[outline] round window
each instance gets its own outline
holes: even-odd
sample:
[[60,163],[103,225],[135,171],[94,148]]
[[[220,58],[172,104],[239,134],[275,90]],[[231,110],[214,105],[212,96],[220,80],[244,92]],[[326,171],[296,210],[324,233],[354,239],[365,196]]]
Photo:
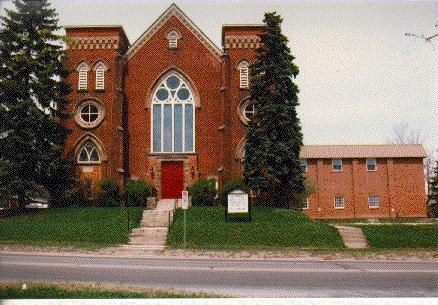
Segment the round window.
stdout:
[[102,106],[96,101],[92,100],[88,100],[79,104],[76,109],[77,109],[74,117],[77,124],[84,128],[93,128],[97,126],[102,120],[104,115],[104,110]]
[[248,122],[251,121],[254,116],[255,112],[255,106],[253,102],[248,102],[244,108],[243,111],[243,113],[245,117]]
[[83,106],[81,110],[81,119],[86,123],[91,123],[95,122],[98,118],[99,114],[99,110],[98,109],[95,105],[90,104],[86,104],[88,105]]
[[255,102],[247,98],[240,102],[237,111],[239,116],[242,122],[246,125],[253,119],[256,112],[256,108],[254,103]]

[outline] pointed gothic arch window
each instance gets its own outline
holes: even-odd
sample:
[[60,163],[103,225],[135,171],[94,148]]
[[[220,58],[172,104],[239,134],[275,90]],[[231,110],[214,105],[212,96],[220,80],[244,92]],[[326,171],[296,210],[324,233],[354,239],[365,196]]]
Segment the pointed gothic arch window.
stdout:
[[83,62],[79,64],[77,68],[78,74],[78,90],[87,90],[88,80],[88,71],[90,71],[90,67],[89,66],[86,62]]
[[104,90],[105,78],[105,72],[107,69],[106,65],[101,61],[100,61],[94,66],[95,74],[95,89],[98,90]]
[[240,82],[239,80],[239,85],[241,89],[248,89],[249,87],[249,64],[246,60],[242,60],[239,64],[238,66],[239,72]]
[[79,152],[77,161],[79,162],[77,163],[88,163],[86,164],[100,163],[100,157],[98,149],[95,144],[91,141],[88,140],[82,147]]
[[194,152],[195,136],[194,132],[195,122],[194,97],[191,89],[183,78],[176,74],[172,73],[166,77],[157,87],[152,98],[152,107],[151,124],[152,128],[151,135],[152,135],[151,142],[152,152],[162,153],[181,152]]

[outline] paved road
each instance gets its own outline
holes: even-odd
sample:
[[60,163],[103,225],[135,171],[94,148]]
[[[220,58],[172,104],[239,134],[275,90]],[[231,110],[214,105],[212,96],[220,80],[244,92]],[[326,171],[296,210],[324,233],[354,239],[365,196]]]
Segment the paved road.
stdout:
[[437,278],[438,263],[362,262],[316,261],[261,261],[239,260],[188,260],[166,259],[141,259],[65,256],[44,256],[28,254],[18,255],[0,254],[0,277],[4,280],[76,281],[133,284],[156,288],[176,288],[191,291],[201,291],[210,293],[246,297],[414,297],[437,297]]

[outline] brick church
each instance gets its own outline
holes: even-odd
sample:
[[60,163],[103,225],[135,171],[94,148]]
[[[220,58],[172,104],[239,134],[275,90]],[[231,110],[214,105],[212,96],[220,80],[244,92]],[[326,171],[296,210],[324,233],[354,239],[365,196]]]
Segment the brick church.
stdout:
[[[255,50],[260,44],[261,25],[223,25],[222,30],[222,48],[217,47],[174,3],[131,45],[122,26],[65,26],[68,42],[68,64],[74,72],[68,77],[74,89],[70,96],[72,118],[64,123],[72,131],[67,139],[66,154],[76,162],[76,175],[82,179],[90,179],[95,187],[100,179],[113,178],[121,185],[128,179],[140,179],[150,181],[157,189],[159,198],[180,198],[182,190],[200,178],[215,178],[219,187],[227,180],[241,174],[246,128],[256,109],[249,98],[249,68],[255,57]],[[317,188],[317,192],[308,198],[305,212],[313,218],[373,217],[425,217],[426,213],[423,167],[424,148],[420,145],[308,145],[302,148],[303,170]]]

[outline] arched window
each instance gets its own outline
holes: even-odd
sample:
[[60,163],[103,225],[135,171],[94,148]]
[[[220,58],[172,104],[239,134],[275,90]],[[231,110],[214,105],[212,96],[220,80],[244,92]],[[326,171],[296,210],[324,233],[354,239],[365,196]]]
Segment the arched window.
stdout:
[[95,66],[95,72],[96,76],[95,83],[95,89],[98,90],[104,90],[104,76],[106,68],[104,64],[100,62]]
[[245,89],[249,88],[249,65],[247,61],[242,61],[238,66],[240,77],[240,87],[241,89]]
[[152,100],[152,152],[194,152],[194,124],[195,120],[194,105],[194,98],[191,90],[185,81],[180,77],[175,74],[171,74],[162,81],[155,90]]
[[77,69],[78,73],[78,90],[87,90],[88,78],[88,72],[90,69],[88,65],[84,62],[82,62],[78,67]]
[[78,155],[78,163],[98,163],[100,162],[100,158],[99,153],[97,148],[91,141],[87,141],[84,145],[80,151]]
[[178,45],[177,47],[178,39],[182,37],[181,36],[178,31],[174,30],[171,30],[167,35],[167,37],[169,45],[169,49],[177,49]]

